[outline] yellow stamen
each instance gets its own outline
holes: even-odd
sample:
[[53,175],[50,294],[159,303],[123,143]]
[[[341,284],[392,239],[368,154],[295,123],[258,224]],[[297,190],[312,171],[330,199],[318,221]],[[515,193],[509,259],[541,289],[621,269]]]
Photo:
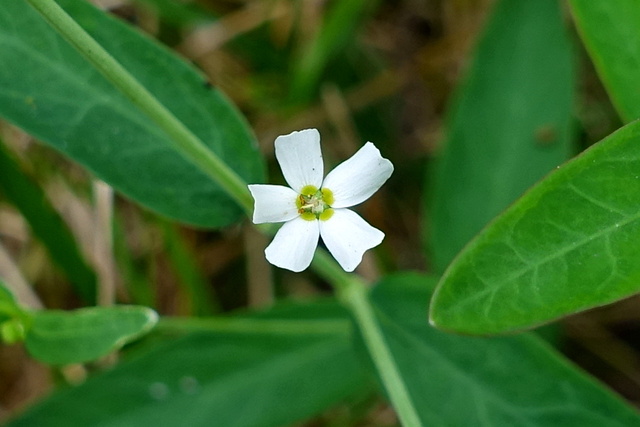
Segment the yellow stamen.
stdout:
[[330,206],[333,205],[334,201],[334,197],[333,193],[330,189],[326,188],[322,188],[321,190],[322,194],[322,198],[326,205]]
[[332,208],[328,208],[323,211],[323,212],[319,214],[318,219],[325,221],[329,220],[333,215],[334,214],[334,210]]
[[300,193],[301,195],[309,197],[315,195],[318,191],[317,187],[316,187],[312,185],[307,185],[302,188]]
[[316,215],[313,212],[309,211],[302,211],[300,217],[303,219],[309,221],[313,221],[317,219]]
[[334,200],[333,194],[331,190],[324,188],[319,190],[314,186],[308,185],[303,187],[295,202],[298,212],[303,219],[311,221],[317,219],[328,220],[333,215],[333,211],[331,208],[331,204]]

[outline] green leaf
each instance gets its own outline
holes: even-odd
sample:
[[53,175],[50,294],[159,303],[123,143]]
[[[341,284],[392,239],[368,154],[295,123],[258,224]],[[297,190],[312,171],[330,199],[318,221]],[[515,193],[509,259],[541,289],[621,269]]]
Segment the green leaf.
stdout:
[[455,260],[442,278],[434,297],[431,309],[431,320],[438,327],[467,333],[482,334],[498,333],[531,327],[578,311],[612,302],[640,291],[640,212],[637,207],[640,196],[640,122],[634,122],[619,130],[555,171],[533,188],[478,235]]
[[571,122],[575,89],[573,55],[557,0],[504,0],[497,3],[476,49],[473,61],[448,113],[447,136],[434,176],[428,176],[428,187],[435,180],[435,186],[429,206],[431,223],[425,222],[430,239],[430,247],[436,271],[443,271],[450,261],[477,232],[547,172],[570,157],[572,150]]
[[640,90],[638,90],[638,69],[640,69],[640,37],[638,37],[638,25],[640,21],[640,2],[635,0],[597,1],[587,0],[569,0],[571,7],[580,35],[607,90],[622,119],[628,122],[640,117]]
[[52,310],[33,312],[33,321],[25,342],[28,352],[35,358],[45,363],[58,365],[84,362],[97,359],[108,354],[149,331],[157,323],[157,314],[149,308],[137,306],[117,306],[113,307],[95,307],[80,309],[72,312]]
[[[0,115],[67,155],[127,196],[165,216],[195,225],[213,227],[226,225],[238,219],[242,210],[211,179],[178,153],[168,137],[45,23],[43,19],[22,0],[6,0],[0,11],[0,89]],[[118,21],[84,2],[65,0],[59,2],[79,23],[178,118],[213,151],[248,182],[261,182],[264,168],[255,141],[246,123],[226,98],[217,90],[209,87],[203,77],[169,51]]]
[[35,236],[39,238],[47,249],[53,261],[60,266],[75,288],[88,304],[95,304],[96,294],[96,279],[95,274],[82,257],[75,240],[66,224],[48,201],[44,193],[36,184],[20,167],[7,151],[0,140],[0,189],[3,195],[14,205],[18,208],[23,216],[28,222]]
[[293,305],[282,313],[278,309],[256,318],[188,319],[198,321],[202,331],[162,345],[147,353],[120,364],[108,372],[90,379],[79,387],[60,391],[13,422],[10,426],[57,426],[62,425],[136,426],[140,425],[253,427],[290,425],[320,412],[367,386],[369,382],[351,346],[350,337],[350,324],[343,310],[338,310],[337,304],[321,305]]
[[574,367],[542,340],[531,334],[487,339],[446,334],[426,325],[424,309],[436,279],[417,274],[403,274],[386,278],[373,289],[372,299],[379,312],[379,319],[389,345],[424,425],[471,426],[569,426],[584,427],[640,425],[640,415],[621,399]]

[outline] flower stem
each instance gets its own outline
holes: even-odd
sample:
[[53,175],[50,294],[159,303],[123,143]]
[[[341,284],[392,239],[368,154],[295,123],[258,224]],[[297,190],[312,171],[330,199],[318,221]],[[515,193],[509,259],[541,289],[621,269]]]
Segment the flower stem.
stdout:
[[368,297],[368,290],[364,282],[359,276],[347,273],[337,265],[324,250],[317,250],[312,264],[316,271],[333,284],[337,291],[338,296],[351,311],[360,330],[365,344],[393,406],[397,413],[403,427],[420,427],[422,424],[400,373],[375,316],[373,307]]
[[115,86],[134,103],[160,128],[169,135],[171,140],[182,155],[214,179],[226,192],[233,199],[249,214],[252,212],[252,199],[245,182],[230,168],[145,88],[116,60],[82,28],[53,0],[27,0],[48,22],[52,27],[72,45]]
[[[165,107],[87,33],[53,0],[26,0],[72,45],[125,95],[153,120],[162,129],[168,134],[180,153],[206,173],[228,193],[244,210],[250,217],[253,203],[246,183]],[[316,271],[332,283],[341,299],[352,312],[392,403],[397,412],[401,422],[406,427],[420,427],[421,423],[402,378],[374,315],[365,284],[358,276],[345,273],[324,251],[318,250],[313,265]]]

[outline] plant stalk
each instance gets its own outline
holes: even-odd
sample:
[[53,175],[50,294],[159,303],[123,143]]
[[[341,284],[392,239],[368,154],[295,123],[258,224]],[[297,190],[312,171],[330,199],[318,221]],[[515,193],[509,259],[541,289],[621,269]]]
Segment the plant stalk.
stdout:
[[368,289],[365,282],[358,275],[346,273],[324,250],[317,250],[312,265],[317,272],[333,284],[341,301],[350,309],[359,328],[368,351],[379,374],[381,381],[387,392],[392,405],[396,412],[403,427],[421,427],[422,424],[400,373],[375,316],[374,309],[368,297]]
[[63,10],[54,0],[25,0],[32,5],[59,34],[79,51],[82,55],[114,85],[146,114],[160,128],[168,134],[178,150],[185,158],[197,166],[212,178],[241,206],[248,215],[252,213],[253,205],[252,199],[245,182],[214,153],[144,87],[116,60]]

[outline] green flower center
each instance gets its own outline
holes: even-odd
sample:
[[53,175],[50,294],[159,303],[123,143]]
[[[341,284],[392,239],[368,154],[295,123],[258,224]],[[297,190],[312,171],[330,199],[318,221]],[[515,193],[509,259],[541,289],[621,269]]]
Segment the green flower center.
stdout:
[[334,211],[331,207],[334,201],[333,192],[327,188],[318,189],[314,186],[308,185],[303,187],[299,195],[296,200],[296,206],[301,217],[306,220],[310,221],[318,219],[325,221],[332,217]]

